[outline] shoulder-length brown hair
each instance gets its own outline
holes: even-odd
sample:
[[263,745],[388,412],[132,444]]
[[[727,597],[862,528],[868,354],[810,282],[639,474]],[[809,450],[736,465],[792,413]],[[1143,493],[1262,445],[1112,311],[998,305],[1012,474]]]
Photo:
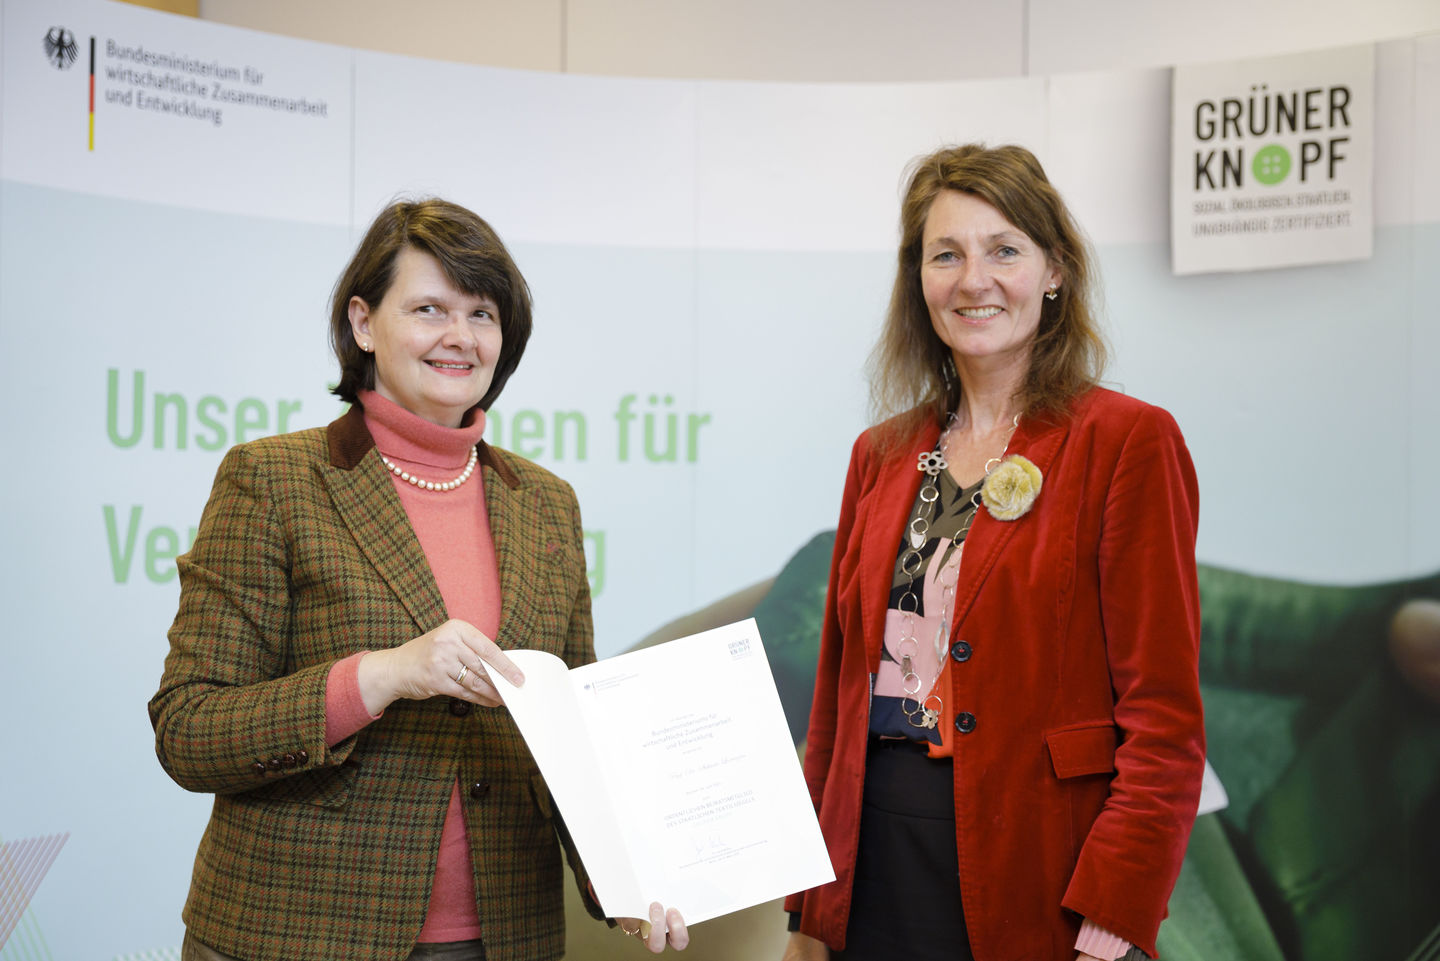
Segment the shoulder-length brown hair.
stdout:
[[393,202],[376,217],[336,285],[331,297],[330,342],[341,369],[340,381],[330,392],[351,403],[357,403],[359,392],[375,387],[375,356],[358,348],[349,319],[349,301],[357,296],[373,309],[381,302],[394,279],[395,262],[400,251],[408,246],[433,256],[456,288],[469,295],[492,297],[498,308],[503,341],[490,387],[477,406],[488,410],[519,363],[532,329],[532,302],[528,285],[498,235],[488,223],[468,209],[440,198]]
[[897,443],[932,418],[942,421],[960,402],[961,386],[947,347],[934,330],[921,287],[920,264],[924,226],[933,202],[944,189],[965,192],[985,200],[1035,242],[1061,274],[1056,300],[1042,300],[1041,317],[1031,350],[1029,368],[1018,397],[1024,413],[1062,415],[1071,400],[1098,382],[1108,354],[1091,307],[1093,277],[1090,250],[1059,195],[1030,151],[1015,144],[991,148],[973,144],[944,148],[912,163],[901,208],[901,236],[895,280],[882,333],[869,361],[872,412],[878,422],[901,414],[894,424]]

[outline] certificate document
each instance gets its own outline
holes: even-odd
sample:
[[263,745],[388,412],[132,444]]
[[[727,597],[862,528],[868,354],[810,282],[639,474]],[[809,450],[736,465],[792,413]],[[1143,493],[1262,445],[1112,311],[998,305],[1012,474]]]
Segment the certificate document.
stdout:
[[570,670],[555,655],[522,649],[505,652],[526,675],[519,689],[490,672],[538,764],[590,876],[599,902],[610,917],[646,917],[652,900],[677,908],[690,925],[831,881],[834,876],[756,625],[752,619]]

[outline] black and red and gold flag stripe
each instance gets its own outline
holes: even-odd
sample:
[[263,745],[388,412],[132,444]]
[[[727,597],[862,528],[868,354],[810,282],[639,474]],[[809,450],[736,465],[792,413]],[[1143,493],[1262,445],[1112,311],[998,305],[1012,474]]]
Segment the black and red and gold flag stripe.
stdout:
[[90,38],[89,51],[89,127],[88,150],[93,151],[94,147],[95,101],[96,69],[96,45],[95,38],[92,34]]

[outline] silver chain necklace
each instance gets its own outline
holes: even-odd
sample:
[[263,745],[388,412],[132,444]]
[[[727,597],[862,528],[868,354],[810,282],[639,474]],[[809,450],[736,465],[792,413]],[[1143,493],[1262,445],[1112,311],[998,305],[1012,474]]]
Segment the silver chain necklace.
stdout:
[[[898,564],[900,572],[911,579],[896,607],[904,617],[901,637],[894,652],[901,657],[902,710],[911,726],[922,729],[934,729],[943,710],[943,698],[933,690],[943,672],[962,546],[981,504],[979,489],[972,497],[959,529],[944,545],[937,545],[936,552],[949,551],[936,578],[942,589],[943,602],[933,642],[938,667],[927,689],[914,667],[920,648],[913,624],[920,604],[915,585],[924,581],[924,560],[920,551],[928,539],[931,523],[937,513],[940,493],[937,477],[949,467],[946,453],[950,436],[958,419],[952,412],[933,450],[919,455],[917,467],[925,477],[905,533],[906,541]],[[1003,449],[1000,456],[991,458],[985,463],[985,477],[1005,457]],[[1006,436],[1006,449],[1020,421],[1017,413]],[[928,690],[922,699],[921,690]]]

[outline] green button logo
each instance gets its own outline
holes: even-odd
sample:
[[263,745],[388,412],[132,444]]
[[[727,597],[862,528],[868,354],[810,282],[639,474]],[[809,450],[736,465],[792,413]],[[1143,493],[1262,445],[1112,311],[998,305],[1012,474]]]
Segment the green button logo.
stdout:
[[1291,170],[1292,162],[1291,155],[1284,147],[1272,144],[1261,149],[1255,155],[1252,166],[1253,177],[1261,184],[1273,185],[1283,181]]

